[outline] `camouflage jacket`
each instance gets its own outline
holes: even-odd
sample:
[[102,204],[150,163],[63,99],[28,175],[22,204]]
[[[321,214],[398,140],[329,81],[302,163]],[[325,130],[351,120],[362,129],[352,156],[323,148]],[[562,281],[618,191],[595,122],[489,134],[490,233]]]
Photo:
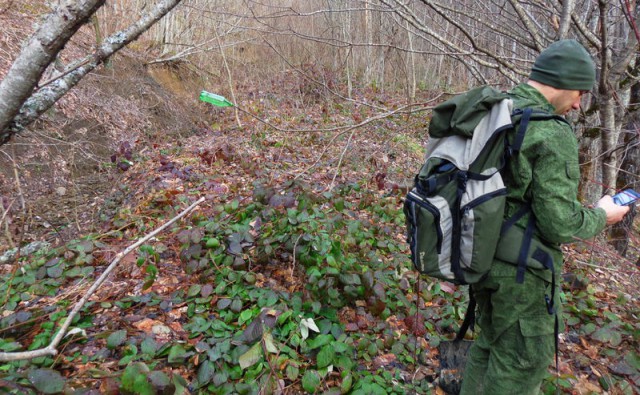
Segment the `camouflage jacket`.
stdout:
[[[557,268],[563,260],[558,244],[571,242],[577,239],[588,239],[602,231],[606,224],[606,214],[604,210],[583,207],[577,196],[580,173],[578,159],[578,143],[571,127],[557,120],[531,121],[527,132],[520,153],[511,159],[505,179],[508,189],[506,216],[511,216],[526,202],[530,202],[536,222],[536,238],[557,252],[553,258]],[[529,107],[553,113],[555,109],[538,90],[526,84],[520,84],[508,93],[514,101],[514,109]],[[517,222],[522,228],[526,227],[528,215]]]

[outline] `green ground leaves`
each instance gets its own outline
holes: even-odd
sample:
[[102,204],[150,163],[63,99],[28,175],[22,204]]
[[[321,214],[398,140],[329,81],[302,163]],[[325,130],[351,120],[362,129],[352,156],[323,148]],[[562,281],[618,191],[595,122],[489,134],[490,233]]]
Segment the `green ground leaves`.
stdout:
[[[230,199],[197,216],[171,233],[140,248],[126,266],[136,275],[128,292],[114,292],[88,304],[73,325],[87,335],[68,339],[61,359],[44,358],[28,362],[0,364],[0,372],[29,392],[58,393],[68,387],[102,381],[124,394],[183,394],[187,389],[214,394],[252,394],[292,388],[297,392],[337,394],[427,393],[433,388],[428,377],[414,378],[420,356],[456,330],[462,318],[467,297],[466,289],[418,277],[409,265],[404,237],[399,195],[382,196],[353,184],[340,186],[334,192],[318,194],[302,183],[288,183],[279,192],[256,180],[256,199]],[[47,345],[70,305],[66,298],[54,298],[60,289],[81,281],[105,264],[101,254],[109,244],[88,238],[24,262],[21,274],[0,284],[6,313],[0,319],[0,351],[15,351]],[[596,357],[613,359],[611,371],[602,373],[602,387],[620,388],[639,373],[638,354],[631,351],[617,357],[612,353],[638,339],[638,326],[618,311],[625,298],[609,298],[610,308],[603,313],[601,292],[591,288],[567,294],[567,326],[588,343],[593,342]],[[76,367],[110,365],[112,372],[104,372]],[[31,302],[38,297],[49,297],[46,307]],[[571,386],[577,379],[569,374],[561,383]]]

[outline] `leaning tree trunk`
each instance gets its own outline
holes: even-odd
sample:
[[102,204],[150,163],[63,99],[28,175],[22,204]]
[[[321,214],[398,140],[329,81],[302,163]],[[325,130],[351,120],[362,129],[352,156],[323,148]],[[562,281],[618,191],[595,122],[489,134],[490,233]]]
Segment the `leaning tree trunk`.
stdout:
[[0,146],[8,141],[16,131],[9,127],[27,99],[32,93],[45,70],[56,58],[58,54],[69,40],[77,31],[104,4],[105,0],[66,0],[53,12],[48,16],[20,53],[0,84]]
[[104,2],[104,0],[92,0],[78,1],[69,0],[48,16],[43,25],[34,35],[16,60],[0,85],[0,145],[7,143],[12,136],[22,130],[50,108],[85,76],[116,52],[137,38],[176,6],[182,0],[161,0],[147,13],[126,29],[116,33],[105,39],[93,54],[89,55],[64,72],[56,79],[34,91],[38,82],[47,67],[82,24],[87,22],[90,18]]

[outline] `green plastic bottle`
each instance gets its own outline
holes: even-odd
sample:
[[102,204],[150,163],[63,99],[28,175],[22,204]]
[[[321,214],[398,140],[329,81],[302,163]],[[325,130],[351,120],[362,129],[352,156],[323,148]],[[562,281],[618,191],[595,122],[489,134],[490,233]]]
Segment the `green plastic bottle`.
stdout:
[[208,92],[203,90],[200,94],[199,99],[204,102],[210,103],[216,106],[221,107],[231,107],[235,105],[224,97],[219,95]]

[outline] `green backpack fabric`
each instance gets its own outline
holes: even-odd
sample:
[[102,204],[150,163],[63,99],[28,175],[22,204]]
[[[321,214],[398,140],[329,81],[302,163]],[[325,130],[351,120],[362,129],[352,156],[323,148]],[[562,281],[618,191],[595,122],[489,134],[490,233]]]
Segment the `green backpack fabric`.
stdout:
[[487,86],[482,86],[452,98],[434,108],[429,128],[430,138],[427,147],[427,159],[416,176],[414,187],[405,198],[404,211],[407,222],[407,240],[410,246],[413,264],[418,271],[429,276],[459,284],[472,284],[481,280],[489,272],[502,233],[526,213],[523,209],[505,223],[504,214],[507,192],[501,173],[509,157],[519,151],[530,120],[561,118],[555,115],[530,109],[514,110],[512,101],[507,94]]

